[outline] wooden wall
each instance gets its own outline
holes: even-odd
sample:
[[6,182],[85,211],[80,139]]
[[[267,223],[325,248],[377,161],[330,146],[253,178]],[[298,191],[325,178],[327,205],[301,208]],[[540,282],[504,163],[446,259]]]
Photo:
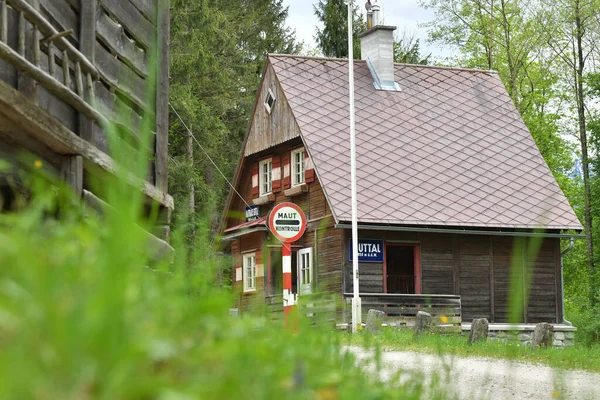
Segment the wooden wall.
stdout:
[[[94,102],[98,110],[114,123],[119,135],[119,146],[130,151],[141,151],[140,133],[143,119],[149,119],[152,138],[146,149],[148,153],[148,182],[158,187],[163,193],[167,193],[169,52],[169,0],[31,0],[31,4],[49,21],[58,32],[73,31],[66,38],[74,48],[78,49],[99,71],[100,79],[93,83],[95,95]],[[66,127],[104,152],[109,153],[106,133],[96,124],[86,118],[72,107],[21,73],[4,61],[0,59],[0,79],[27,95],[32,101],[59,121]],[[63,54],[53,45],[43,45],[40,49],[40,68],[76,93],[76,66],[71,59],[67,65],[63,59]],[[19,15],[12,9],[8,9],[8,44],[14,51],[18,49]],[[31,62],[32,56],[33,31],[29,22],[25,22],[25,55]],[[83,81],[85,89],[82,96],[92,104],[91,92]],[[158,55],[154,61],[149,59],[152,52]]]
[[[461,296],[463,320],[468,321],[474,318],[486,318],[494,322],[509,322],[509,302],[519,298],[522,303],[521,312],[514,315],[518,322],[561,322],[560,239],[535,239],[516,237],[398,232],[359,231],[359,238],[384,239],[388,243],[419,243],[421,252],[421,281],[423,294],[453,294]],[[383,263],[360,263],[360,292],[383,293]],[[347,228],[344,232],[344,246],[343,250],[344,266],[343,286],[346,293],[352,292],[352,264],[347,257],[351,232]],[[539,243],[539,250],[533,251]]]
[[[300,137],[300,131],[292,112],[281,87],[269,62],[267,61],[266,69],[262,85],[259,92],[255,111],[252,118],[251,125],[244,152],[244,156],[248,156],[263,151],[292,139]],[[269,88],[277,99],[270,114],[264,106],[268,94]]]

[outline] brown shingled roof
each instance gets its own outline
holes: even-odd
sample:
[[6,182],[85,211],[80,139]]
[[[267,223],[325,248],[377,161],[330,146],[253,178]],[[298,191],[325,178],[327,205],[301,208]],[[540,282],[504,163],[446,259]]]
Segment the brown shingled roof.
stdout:
[[[582,230],[581,225],[550,171],[499,78],[494,72],[396,64],[395,77],[401,88],[400,92],[378,91],[374,89],[372,77],[365,62],[359,61],[355,63],[358,200],[358,215],[360,223],[444,226],[568,229]],[[338,222],[351,220],[348,108],[348,60],[321,59],[296,56],[269,55],[269,59],[284,90],[335,216]]]

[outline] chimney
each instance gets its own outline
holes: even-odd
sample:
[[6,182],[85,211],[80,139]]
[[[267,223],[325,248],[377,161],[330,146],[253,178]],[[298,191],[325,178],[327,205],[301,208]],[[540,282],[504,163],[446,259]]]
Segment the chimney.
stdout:
[[367,31],[360,35],[362,59],[366,61],[374,80],[374,87],[379,90],[400,91],[400,87],[394,80],[394,34],[395,26],[388,26],[382,25],[382,17],[380,4],[380,0],[368,0],[366,4],[367,14]]

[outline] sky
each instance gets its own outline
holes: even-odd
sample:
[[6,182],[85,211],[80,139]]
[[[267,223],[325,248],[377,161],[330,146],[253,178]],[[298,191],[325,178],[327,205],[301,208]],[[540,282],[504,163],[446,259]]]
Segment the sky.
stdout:
[[[427,43],[427,32],[425,28],[418,25],[430,21],[434,18],[434,14],[432,10],[426,10],[420,7],[417,0],[381,0],[384,21],[386,25],[393,25],[398,27],[396,34],[401,38],[405,32],[408,37],[413,36],[420,39],[422,51],[424,55],[431,53],[435,57],[443,57],[451,55],[451,49],[446,49]],[[318,2],[318,0],[283,0],[284,6],[289,6],[289,13],[287,21],[288,26],[295,30],[298,39],[304,41],[306,45],[311,48],[316,48],[314,36],[318,22],[316,17],[313,12],[313,4]],[[356,2],[362,10],[367,0],[357,0]]]

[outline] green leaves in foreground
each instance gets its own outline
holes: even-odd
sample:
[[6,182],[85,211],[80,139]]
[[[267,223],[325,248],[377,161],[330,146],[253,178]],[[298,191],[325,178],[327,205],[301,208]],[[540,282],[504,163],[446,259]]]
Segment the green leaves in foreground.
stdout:
[[366,399],[409,398],[418,395],[418,384],[412,383],[411,395],[394,383],[382,384],[369,379],[341,349],[337,334],[328,326],[324,329],[302,325],[298,334],[287,332],[278,324],[259,318],[236,318],[228,315],[232,300],[229,292],[222,292],[213,286],[210,261],[206,261],[190,269],[178,264],[148,268],[143,237],[127,218],[107,218],[101,221],[77,208],[58,222],[54,216],[56,186],[42,184],[35,193],[28,209],[19,215],[0,215],[0,384],[0,399],[233,399],[237,398]]

